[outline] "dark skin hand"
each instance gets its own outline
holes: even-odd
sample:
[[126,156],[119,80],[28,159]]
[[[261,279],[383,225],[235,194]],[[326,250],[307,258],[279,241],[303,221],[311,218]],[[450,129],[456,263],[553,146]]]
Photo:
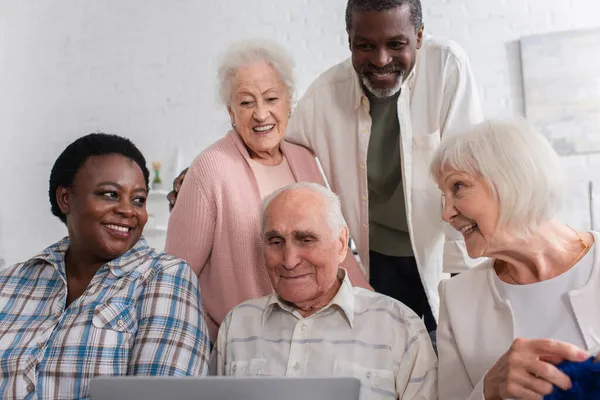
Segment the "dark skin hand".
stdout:
[[178,193],[181,188],[182,185],[186,174],[188,170],[188,168],[186,168],[174,179],[173,184],[173,189],[167,196],[167,198],[169,202],[169,211],[173,211],[172,210],[176,203]]

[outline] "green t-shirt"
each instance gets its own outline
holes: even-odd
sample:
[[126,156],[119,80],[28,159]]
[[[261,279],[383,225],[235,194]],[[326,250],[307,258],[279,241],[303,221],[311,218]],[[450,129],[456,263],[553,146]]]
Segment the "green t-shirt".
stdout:
[[368,93],[370,104],[370,114],[372,122],[367,157],[367,168],[369,199],[369,238],[370,250],[386,255],[400,257],[413,255],[408,229],[402,180],[400,145],[400,129],[397,106],[399,93],[389,98],[381,99],[375,97]]

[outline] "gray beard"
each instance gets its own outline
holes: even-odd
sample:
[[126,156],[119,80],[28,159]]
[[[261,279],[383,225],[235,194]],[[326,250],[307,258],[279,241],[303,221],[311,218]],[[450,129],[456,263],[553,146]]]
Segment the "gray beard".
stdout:
[[388,89],[380,88],[376,88],[371,85],[371,83],[367,77],[361,74],[361,80],[365,88],[372,94],[376,97],[381,99],[390,97],[396,94],[400,91],[404,79],[404,75],[401,71],[398,75],[397,81],[394,87]]

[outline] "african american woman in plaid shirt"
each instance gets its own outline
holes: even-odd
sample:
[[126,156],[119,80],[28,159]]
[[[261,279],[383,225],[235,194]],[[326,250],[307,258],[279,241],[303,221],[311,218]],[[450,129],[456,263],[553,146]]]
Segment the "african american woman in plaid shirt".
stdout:
[[145,203],[148,191],[149,174],[143,154],[129,140],[115,135],[90,134],[71,143],[58,158],[51,172],[49,194],[52,213],[66,224],[69,236],[52,245],[30,260],[0,271],[0,394],[1,398],[38,399],[87,399],[90,378],[101,375],[204,375],[207,371],[209,340],[201,309],[197,278],[185,261],[151,249],[141,235],[148,218]]

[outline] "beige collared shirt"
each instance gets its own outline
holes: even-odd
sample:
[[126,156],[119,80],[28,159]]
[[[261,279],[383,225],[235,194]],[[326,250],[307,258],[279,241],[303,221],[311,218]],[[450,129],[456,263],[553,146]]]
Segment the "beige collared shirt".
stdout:
[[427,332],[421,319],[407,307],[390,297],[352,286],[343,268],[343,281],[338,293],[327,306],[307,318],[303,318],[293,305],[284,302],[275,294],[247,301],[234,308],[228,315],[221,326],[213,356],[213,372],[219,375],[252,376],[348,376],[358,378],[361,382],[361,400],[376,399],[436,399],[437,361]]

